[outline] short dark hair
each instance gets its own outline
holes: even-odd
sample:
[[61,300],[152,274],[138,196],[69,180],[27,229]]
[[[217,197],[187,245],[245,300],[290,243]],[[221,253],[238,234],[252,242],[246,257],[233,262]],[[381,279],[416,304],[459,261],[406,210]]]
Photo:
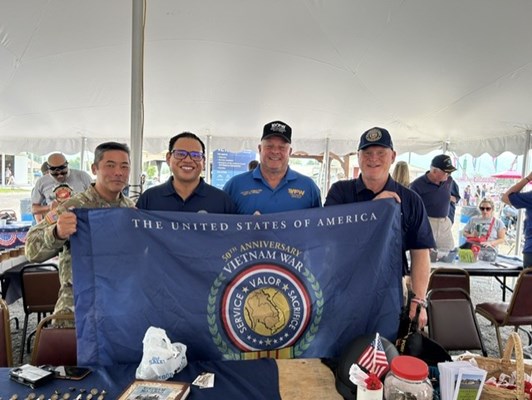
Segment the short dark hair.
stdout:
[[198,136],[193,133],[189,132],[183,132],[177,135],[176,135],[170,139],[168,151],[172,152],[175,143],[178,139],[183,138],[189,138],[197,140],[201,145],[202,149],[202,152],[205,153],[205,146],[203,142]]
[[256,168],[259,165],[259,161],[255,160],[251,160],[248,164],[248,170],[252,170]]
[[123,143],[113,142],[104,142],[97,146],[95,150],[94,159],[94,164],[98,164],[103,158],[104,153],[108,151],[115,150],[126,152],[128,155],[128,159],[130,156],[130,150],[127,144]]

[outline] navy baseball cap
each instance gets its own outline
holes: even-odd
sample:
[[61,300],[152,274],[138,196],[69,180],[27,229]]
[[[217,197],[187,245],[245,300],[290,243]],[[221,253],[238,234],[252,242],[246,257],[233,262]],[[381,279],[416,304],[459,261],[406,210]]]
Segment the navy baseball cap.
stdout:
[[263,130],[263,134],[261,140],[267,139],[272,136],[277,136],[283,138],[287,143],[291,143],[291,138],[292,130],[290,126],[285,123],[281,121],[274,121],[265,125]]
[[451,173],[457,170],[453,165],[451,159],[448,155],[442,154],[433,158],[432,163],[431,161],[431,166],[438,168],[443,171],[447,173]]
[[367,147],[376,145],[389,148],[393,150],[393,144],[392,139],[388,131],[383,128],[375,127],[370,129],[363,133],[360,139],[358,150],[361,150]]

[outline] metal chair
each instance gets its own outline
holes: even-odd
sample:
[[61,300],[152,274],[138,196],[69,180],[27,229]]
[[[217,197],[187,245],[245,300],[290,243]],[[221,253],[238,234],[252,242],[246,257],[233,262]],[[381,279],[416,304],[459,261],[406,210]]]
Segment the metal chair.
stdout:
[[[434,289],[451,288],[459,288],[465,291],[469,296],[470,292],[470,275],[466,270],[459,268],[446,268],[442,267],[434,269],[430,275],[427,292]],[[445,292],[439,292],[432,295],[434,296],[451,296],[456,295],[456,292],[450,291]],[[463,296],[458,295],[459,299]]]
[[62,322],[68,322],[73,326],[74,314],[55,314],[43,318],[37,326],[34,345],[31,358],[31,365],[77,366],[77,349],[76,330],[72,327],[64,327],[60,326]]
[[[510,302],[486,302],[477,304],[475,311],[482,316],[487,319],[495,326],[500,355],[502,357],[503,351],[503,347],[499,328],[503,326],[514,326],[516,332],[521,326],[532,325],[532,266],[523,270],[519,276],[511,298]],[[529,344],[532,344],[532,336],[530,332],[525,331],[529,338]]]
[[[40,322],[41,318],[53,312],[58,298],[58,294],[60,286],[59,275],[57,265],[49,263],[43,264],[33,264],[23,267],[20,272],[20,277],[23,303],[23,307],[25,315],[22,335],[20,357],[20,363],[23,363],[24,350],[24,346],[26,339],[29,315],[33,313],[37,313],[37,321]],[[27,345],[29,353],[30,340],[32,335],[29,336]]]
[[7,305],[4,300],[0,299],[0,367],[12,367],[12,347],[11,334],[10,323],[9,310]]
[[448,351],[461,350],[459,351],[472,350],[480,350],[485,357],[487,354],[471,300],[467,292],[461,288],[440,288],[430,290],[427,296],[428,309],[427,307],[428,321],[429,337],[436,341]]

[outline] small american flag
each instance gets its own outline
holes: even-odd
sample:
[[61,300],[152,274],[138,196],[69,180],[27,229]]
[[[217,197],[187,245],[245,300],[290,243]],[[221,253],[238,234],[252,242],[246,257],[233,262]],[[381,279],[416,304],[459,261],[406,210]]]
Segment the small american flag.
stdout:
[[364,351],[360,356],[357,362],[358,365],[366,369],[368,372],[376,374],[379,378],[383,376],[386,371],[388,370],[389,366],[384,349],[382,342],[381,342],[379,334],[377,332],[375,339],[371,343]]

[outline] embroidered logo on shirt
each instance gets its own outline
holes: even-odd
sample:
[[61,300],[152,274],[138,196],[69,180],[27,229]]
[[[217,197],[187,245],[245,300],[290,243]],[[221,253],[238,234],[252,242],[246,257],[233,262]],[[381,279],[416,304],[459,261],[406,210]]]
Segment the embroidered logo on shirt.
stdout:
[[300,189],[288,188],[288,193],[290,196],[290,197],[299,199],[303,197],[305,195],[305,191]]
[[253,189],[249,190],[241,192],[241,195],[246,196],[253,195],[257,195],[261,193],[262,191],[262,189]]

